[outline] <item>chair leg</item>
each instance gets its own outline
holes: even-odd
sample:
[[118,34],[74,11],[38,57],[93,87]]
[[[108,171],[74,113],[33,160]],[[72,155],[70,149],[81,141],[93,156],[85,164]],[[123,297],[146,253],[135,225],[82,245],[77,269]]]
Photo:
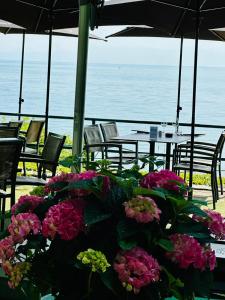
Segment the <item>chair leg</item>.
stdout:
[[211,187],[212,193],[213,209],[217,208],[216,207],[217,195],[216,191],[215,178],[214,173],[212,173],[211,176]]
[[2,201],[1,216],[1,223],[0,228],[2,232],[4,230],[5,222],[5,203],[6,199],[7,198],[3,197],[0,199],[2,200],[1,203]]
[[15,185],[12,185],[11,188],[11,204],[10,202],[11,209],[12,207],[15,203]]
[[219,201],[219,191],[218,187],[217,174],[216,169],[214,172],[214,180],[215,184],[216,198],[216,203],[218,199]]
[[221,162],[219,165],[219,175],[220,187],[221,195],[223,195],[223,186],[222,177],[221,166]]
[[24,161],[23,164],[23,175],[26,176],[26,166]]

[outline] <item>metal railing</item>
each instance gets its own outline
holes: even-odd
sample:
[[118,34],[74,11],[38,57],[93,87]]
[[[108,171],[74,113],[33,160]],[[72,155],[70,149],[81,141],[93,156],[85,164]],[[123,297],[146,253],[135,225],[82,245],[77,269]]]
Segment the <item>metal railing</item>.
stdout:
[[[113,121],[118,123],[129,124],[151,125],[161,125],[162,121],[155,121],[135,120],[124,119],[106,118],[98,118],[88,117],[84,120],[92,123],[90,124],[96,124],[102,122],[109,122]],[[18,114],[19,113],[0,112],[0,116],[13,117],[19,117],[38,118],[45,118],[45,115],[39,114],[28,114],[24,113]],[[225,125],[213,124],[204,124],[196,123],[196,128],[214,129],[218,129],[222,130],[225,129]],[[53,115],[49,115],[48,118],[54,120],[68,120],[72,121],[74,117],[70,116]],[[191,127],[191,123],[184,123],[180,122],[178,126],[185,127]],[[156,155],[160,156],[164,156],[166,154],[160,153],[156,153]],[[72,146],[66,145],[65,146],[66,149],[70,149],[71,147]],[[168,125],[172,125],[175,123],[171,122],[167,122]],[[222,157],[222,161],[225,161],[225,157]]]

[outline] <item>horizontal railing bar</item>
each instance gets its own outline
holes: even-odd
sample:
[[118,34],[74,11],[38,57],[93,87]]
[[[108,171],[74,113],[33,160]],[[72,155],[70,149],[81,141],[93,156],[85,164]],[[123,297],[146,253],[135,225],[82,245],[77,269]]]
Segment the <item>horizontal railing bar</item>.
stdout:
[[[86,121],[99,122],[112,122],[114,121],[120,123],[136,124],[161,125],[162,122],[158,121],[151,121],[135,120],[125,119],[105,118],[100,118],[89,117],[85,118]],[[16,113],[0,112],[0,115],[5,116],[13,116],[30,117],[41,118],[45,118],[45,115],[37,114],[23,114],[25,113],[20,114]],[[221,129],[225,129],[225,125],[211,124],[198,124],[198,123],[194,126],[201,128],[208,128]],[[71,116],[50,115],[49,115],[49,119],[56,119],[69,120],[73,120],[73,117]],[[180,124],[179,122],[179,126],[185,127],[189,127],[192,125],[189,123],[185,123],[181,122]],[[174,124],[174,122],[167,122],[168,126]]]

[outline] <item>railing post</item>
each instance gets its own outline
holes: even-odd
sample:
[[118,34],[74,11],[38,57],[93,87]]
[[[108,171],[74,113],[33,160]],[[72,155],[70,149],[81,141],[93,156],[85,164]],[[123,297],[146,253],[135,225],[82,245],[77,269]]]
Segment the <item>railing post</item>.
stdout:
[[197,0],[196,18],[195,29],[195,44],[194,63],[194,67],[193,86],[193,92],[192,109],[192,113],[191,132],[191,145],[190,162],[190,166],[189,185],[190,190],[188,199],[192,199],[192,194],[193,194],[192,190],[193,180],[193,175],[194,157],[194,153],[195,126],[195,122],[196,102],[197,80],[198,62],[198,47],[199,35],[200,17],[199,4],[199,0]]
[[18,111],[19,115],[18,116],[18,120],[22,119],[21,118],[20,113],[21,115],[22,106],[22,102],[23,104],[24,100],[22,96],[23,92],[23,81],[24,65],[24,61],[25,45],[25,30],[23,31],[22,40],[22,46],[21,63],[21,67],[20,78],[20,82],[19,99],[19,106]]
[[51,24],[49,33],[49,37],[48,54],[48,64],[47,81],[46,98],[45,116],[45,137],[44,135],[45,140],[47,139],[48,131],[49,112],[50,91],[51,77],[51,67],[52,49],[52,37],[53,31],[52,33],[53,27],[53,21],[52,10],[50,16],[51,20]]
[[90,1],[86,0],[80,0],[79,23],[78,51],[77,58],[76,86],[75,99],[74,117],[73,136],[73,146],[72,151],[73,155],[82,156],[83,144],[83,130],[84,122],[85,104],[86,82],[87,67],[88,51],[89,29],[90,21],[91,5]]
[[180,53],[179,64],[179,68],[178,85],[178,91],[177,100],[177,104],[176,119],[177,129],[178,131],[179,124],[180,110],[181,112],[182,108],[180,105],[181,88],[182,71],[183,52],[183,35],[181,36],[180,49]]

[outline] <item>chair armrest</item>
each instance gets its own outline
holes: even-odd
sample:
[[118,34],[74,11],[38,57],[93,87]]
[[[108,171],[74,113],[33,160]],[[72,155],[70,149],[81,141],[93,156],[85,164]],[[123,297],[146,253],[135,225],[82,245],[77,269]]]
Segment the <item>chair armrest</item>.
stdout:
[[110,143],[112,142],[113,143],[125,144],[129,145],[129,144],[133,145],[137,145],[138,143],[138,141],[131,141],[119,139],[117,139],[115,140],[106,141]]
[[58,163],[57,162],[49,161],[41,158],[35,157],[37,158],[33,157],[20,157],[19,161],[20,160],[22,162],[27,162],[36,163],[49,164],[54,165],[58,165]]
[[102,160],[104,157],[104,151],[105,151],[106,153],[108,148],[112,148],[113,147],[118,148],[119,156],[119,169],[122,169],[122,144],[113,143],[109,142],[109,143],[107,142],[103,142],[105,143],[98,143],[87,145],[86,144],[84,148],[86,148],[87,154],[87,164],[89,164],[89,157],[90,151],[89,153],[90,148],[99,147],[105,148],[105,150],[103,151],[102,152]]
[[105,142],[103,143],[97,143],[86,145],[84,146],[88,149],[94,147],[104,147],[108,148],[111,147],[115,147],[120,148],[118,149],[122,151],[122,145],[120,144],[115,143],[111,142]]
[[[202,142],[195,141],[194,144],[197,145],[204,145],[212,147],[216,147],[217,145],[212,143]],[[192,142],[189,141],[186,143],[190,144]]]
[[21,153],[20,157],[23,158],[21,157],[28,158],[42,158],[40,155],[36,154],[30,154],[25,152],[21,152]]
[[25,134],[27,133],[27,131],[21,130],[20,129],[20,133]]
[[[201,146],[203,145],[198,145],[194,144],[194,153],[197,150],[204,150],[208,152],[214,153],[215,149],[216,148]],[[184,151],[190,149],[191,149],[191,144],[181,144],[176,148],[181,149]]]

